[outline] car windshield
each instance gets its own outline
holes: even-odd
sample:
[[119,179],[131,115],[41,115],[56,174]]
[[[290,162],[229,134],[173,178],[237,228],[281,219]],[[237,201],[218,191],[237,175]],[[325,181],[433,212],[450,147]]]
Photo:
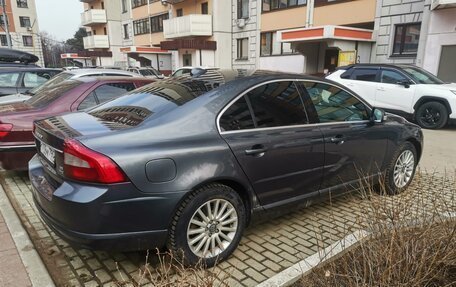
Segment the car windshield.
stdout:
[[416,67],[407,67],[403,66],[402,68],[412,79],[418,83],[423,84],[444,84],[444,82],[440,80],[440,79],[428,72],[420,68]]
[[70,73],[63,72],[53,77],[48,81],[41,85],[29,91],[28,90],[28,94],[35,95],[40,91],[48,88],[58,84],[68,79],[74,75]]
[[184,104],[205,93],[218,85],[211,86],[208,82],[189,79],[188,81],[179,82],[165,81],[154,83],[135,90],[119,98],[98,106],[88,112],[90,114],[105,121],[114,122],[130,126],[134,126],[138,125],[151,116],[155,116],[172,110],[179,106]]
[[157,71],[153,69],[141,69],[138,71],[142,74],[140,75],[147,76],[157,76],[159,75]]
[[74,80],[69,80],[50,86],[52,87],[47,87],[38,91],[33,97],[26,101],[26,103],[34,107],[39,108],[45,107],[65,93],[70,90],[77,86],[82,82]]

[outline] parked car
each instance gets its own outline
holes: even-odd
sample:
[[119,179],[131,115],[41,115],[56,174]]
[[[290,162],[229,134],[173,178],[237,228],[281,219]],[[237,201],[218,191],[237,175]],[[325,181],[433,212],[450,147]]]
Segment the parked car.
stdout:
[[59,69],[55,69],[30,67],[28,68],[0,68],[0,97],[8,95],[20,93],[24,93],[36,87],[41,85],[46,82],[52,77],[63,71]]
[[214,70],[218,70],[218,68],[211,67],[207,67],[201,66],[202,67],[188,66],[184,66],[175,70],[171,76],[172,77],[178,77],[184,75],[189,74],[196,69],[201,70],[207,70],[205,71]]
[[327,78],[342,84],[346,86],[360,95],[373,106],[382,108],[393,113],[401,115],[410,120],[414,121],[423,128],[434,129],[438,129],[444,127],[450,120],[456,120],[456,84],[446,84],[435,76],[421,68],[411,65],[358,64],[342,67],[325,78]]
[[127,71],[106,69],[74,69],[72,70],[65,71],[57,75],[50,80],[34,89],[28,91],[23,93],[19,93],[7,96],[0,97],[0,104],[12,103],[17,102],[22,102],[29,99],[36,94],[42,89],[46,89],[58,84],[66,80],[71,79],[76,79],[84,77],[106,76],[111,77],[115,76],[124,77],[141,77],[141,76]]
[[27,169],[27,163],[35,153],[35,147],[34,138],[32,133],[33,121],[39,119],[48,117],[54,115],[85,109],[115,98],[139,87],[152,82],[152,80],[144,78],[122,77],[83,77],[73,80],[66,80],[62,82],[40,90],[30,99],[24,102],[0,105],[0,161],[4,169],[11,170],[22,170]]
[[29,172],[36,206],[49,226],[68,241],[95,249],[147,249],[166,245],[178,256],[183,255],[188,264],[200,261],[208,266],[225,259],[236,249],[245,228],[255,214],[278,207],[288,208],[302,204],[309,204],[330,195],[335,196],[353,188],[360,179],[360,174],[375,182],[383,172],[384,182],[390,194],[400,193],[411,183],[422,150],[423,136],[420,128],[395,115],[385,115],[382,110],[373,108],[357,95],[341,85],[327,80],[296,74],[209,70],[197,76],[185,76],[158,81],[91,110],[48,118],[35,123],[35,135],[38,153],[29,163]]
[[156,70],[155,68],[151,67],[131,67],[126,70],[134,73],[139,74],[143,76],[158,79],[164,79],[165,77],[162,73]]

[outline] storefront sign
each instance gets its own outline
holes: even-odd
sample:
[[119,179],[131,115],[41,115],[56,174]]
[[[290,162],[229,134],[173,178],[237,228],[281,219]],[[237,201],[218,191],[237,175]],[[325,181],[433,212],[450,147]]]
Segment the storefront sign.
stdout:
[[356,63],[356,51],[339,51],[338,64],[338,66],[344,66],[354,64]]

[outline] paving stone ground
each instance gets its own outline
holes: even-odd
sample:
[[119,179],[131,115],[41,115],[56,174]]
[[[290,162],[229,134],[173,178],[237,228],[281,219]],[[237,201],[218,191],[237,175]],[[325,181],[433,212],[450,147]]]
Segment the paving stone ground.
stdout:
[[[253,223],[248,227],[238,248],[230,258],[211,271],[217,274],[221,281],[216,283],[228,286],[254,286],[281,271],[360,228],[359,219],[365,217],[365,199],[352,194],[291,212],[285,215],[259,223]],[[103,251],[94,251],[72,247],[53,232],[42,222],[34,205],[29,181],[25,173],[4,173],[1,180],[6,192],[13,204],[57,286],[152,286],[152,282],[140,276],[138,271],[144,268],[146,261],[146,252],[111,253]],[[430,181],[426,178],[416,181],[420,185],[427,184],[432,186],[420,189],[420,193],[430,190],[442,190],[442,196],[456,212],[454,180]],[[147,265],[152,274],[159,265],[157,256],[151,255]]]

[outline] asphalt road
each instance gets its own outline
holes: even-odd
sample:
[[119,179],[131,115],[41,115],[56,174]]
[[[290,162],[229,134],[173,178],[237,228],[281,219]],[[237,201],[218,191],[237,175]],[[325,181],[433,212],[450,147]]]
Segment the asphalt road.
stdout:
[[424,149],[422,158],[419,165],[422,171],[433,172],[446,173],[454,175],[456,170],[456,126],[452,126],[439,130],[429,130],[423,129],[424,137]]

